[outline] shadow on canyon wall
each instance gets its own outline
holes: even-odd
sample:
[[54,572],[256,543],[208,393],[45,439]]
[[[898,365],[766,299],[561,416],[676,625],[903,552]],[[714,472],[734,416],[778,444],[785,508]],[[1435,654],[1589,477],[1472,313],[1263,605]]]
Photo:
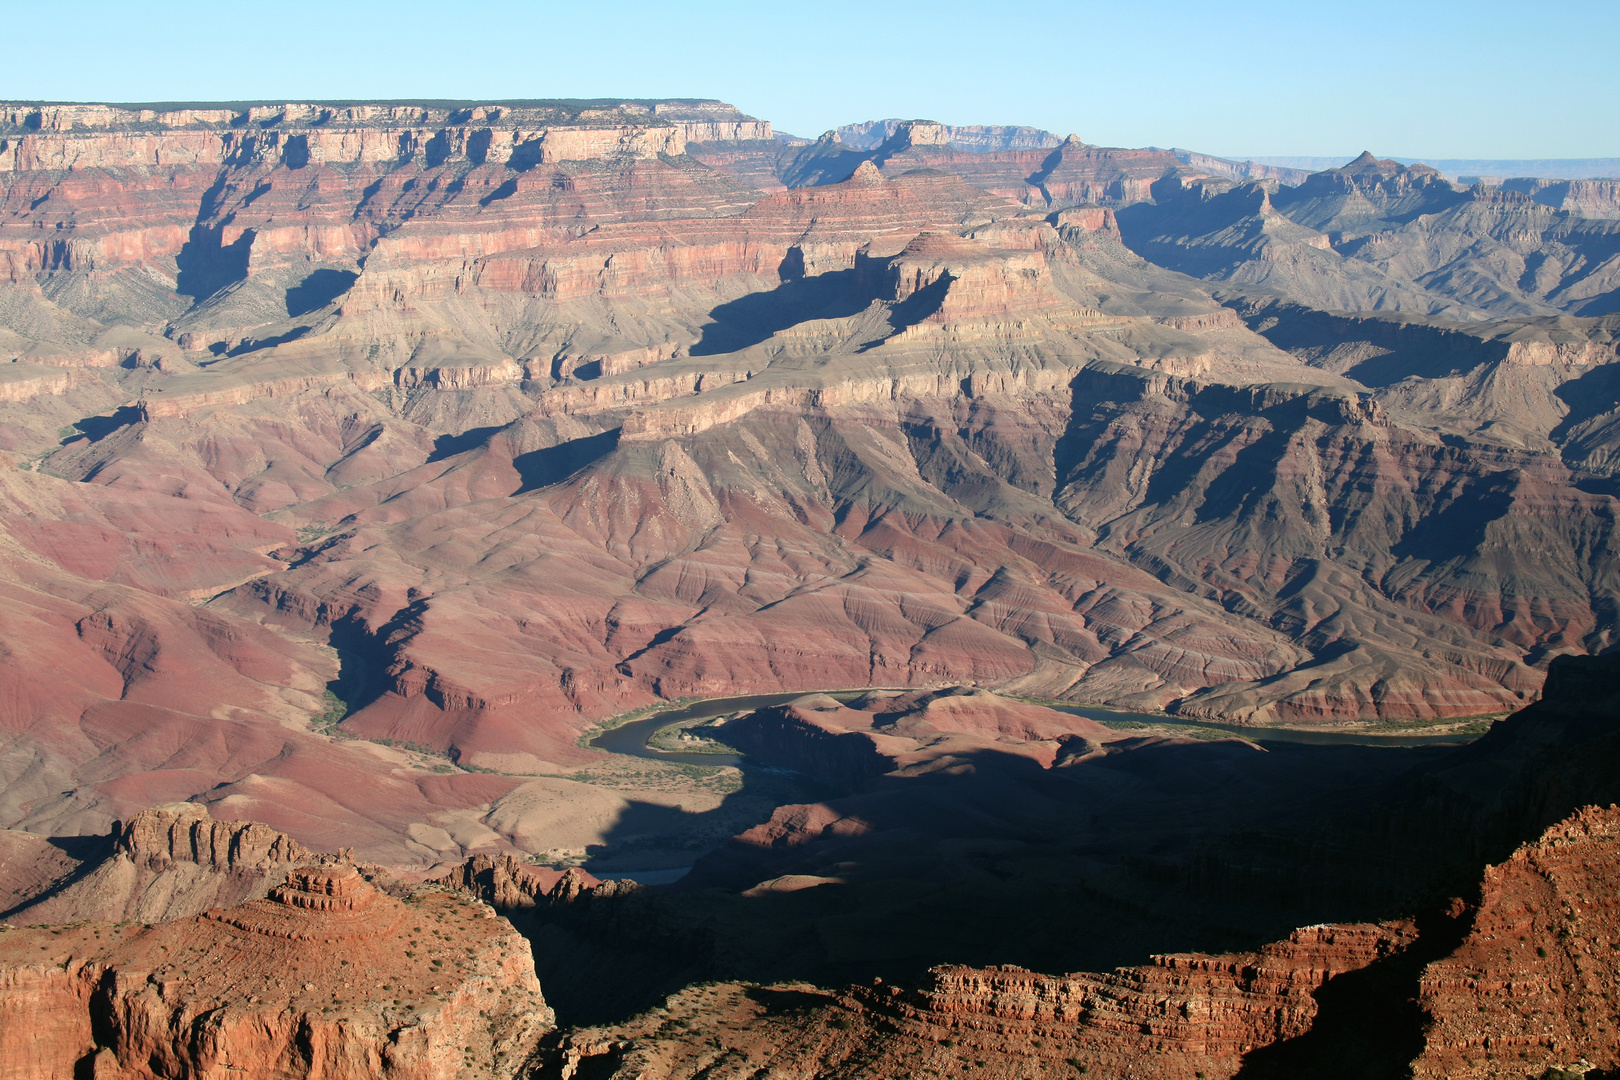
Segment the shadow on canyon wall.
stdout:
[[703,326],[701,339],[689,350],[692,356],[716,355],[737,351],[762,342],[779,332],[809,320],[845,318],[858,314],[868,305],[869,299],[858,286],[857,273],[854,269],[827,272],[808,277],[802,276],[802,255],[797,273],[791,265],[783,266],[783,283],[770,292],[754,293],[718,306],[710,312],[711,323]]
[[[916,978],[933,965],[1013,963],[1043,971],[1104,970],[1168,950],[1225,951],[1257,945],[1312,917],[1354,918],[1379,908],[1378,900],[1342,897],[1327,905],[1280,890],[1263,897],[1224,897],[1225,903],[1199,904],[1202,882],[1187,889],[1176,873],[1205,844],[1229,829],[1359,811],[1390,778],[1448,753],[1438,748],[1272,747],[1223,740],[1209,743],[1149,745],[1095,763],[1048,770],[1023,755],[990,751],[964,755],[939,771],[848,781],[859,772],[827,770],[815,778],[836,789],[820,802],[784,807],[769,823],[707,855],[677,884],[609,898],[591,897],[517,918],[533,942],[541,981],[563,1023],[602,1023],[644,1010],[681,985],[706,979],[803,980],[825,985]],[[650,806],[624,817],[596,855],[613,864],[648,836],[701,830],[703,816]],[[729,799],[747,800],[780,775],[756,757],[744,762],[744,787]],[[1169,888],[1188,894],[1169,906],[1153,899]]]
[[[542,983],[563,1024],[611,1023],[654,1005],[675,988],[704,979],[811,982],[824,986],[915,979],[934,964],[1015,964],[1046,972],[1106,970],[1170,951],[1224,952],[1254,948],[1305,924],[1370,920],[1444,910],[1448,897],[1472,895],[1482,864],[1496,862],[1576,807],[1620,798],[1620,656],[1557,660],[1546,700],[1517,714],[1468,747],[1381,748],[1150,739],[1083,761],[1046,768],[1026,756],[989,750],[962,755],[929,770],[869,776],[824,760],[815,779],[838,789],[820,802],[784,807],[765,825],[709,854],[678,884],[574,901],[512,916],[532,942]],[[1466,931],[1431,913],[1423,949],[1330,985],[1321,995],[1326,1022],[1299,1045],[1279,1043],[1244,1075],[1282,1076],[1304,1061],[1334,1060],[1380,1012],[1362,1006],[1414,980],[1425,953]],[[621,822],[604,851],[653,827],[680,832],[680,821],[634,817]],[[744,765],[743,797],[772,774],[770,748],[758,748]],[[1388,1047],[1368,1044],[1361,1056],[1411,1059],[1397,1035],[1411,1026],[1390,1015]]]

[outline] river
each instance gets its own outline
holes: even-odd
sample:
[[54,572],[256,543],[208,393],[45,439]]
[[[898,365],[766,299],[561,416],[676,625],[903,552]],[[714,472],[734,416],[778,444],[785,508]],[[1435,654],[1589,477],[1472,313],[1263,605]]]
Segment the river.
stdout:
[[[741,765],[745,760],[737,754],[663,751],[649,747],[646,742],[660,729],[683,722],[785,704],[812,692],[801,691],[705,699],[622,724],[602,733],[589,743],[592,747],[620,754],[668,762],[713,766]],[[1398,747],[1411,747],[1431,745],[1461,745],[1473,741],[1478,735],[1381,735],[1372,733],[1271,728],[1247,728],[1163,715],[1129,713],[1085,705],[1055,705],[1053,710],[1093,719],[1104,724],[1136,723],[1203,728],[1261,744],[1273,742],[1313,745],[1352,745]],[[828,692],[841,700],[850,700],[867,691],[844,690]]]

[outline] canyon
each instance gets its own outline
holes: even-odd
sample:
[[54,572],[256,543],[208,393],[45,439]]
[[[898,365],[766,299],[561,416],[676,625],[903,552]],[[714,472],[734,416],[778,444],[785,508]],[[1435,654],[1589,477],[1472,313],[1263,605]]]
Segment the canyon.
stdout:
[[[1173,152],[1058,145],[959,149],[943,124],[897,122],[874,147],[773,141],[769,125],[715,102],[146,109],[69,106],[8,111],[0,247],[6,258],[0,440],[14,468],[5,471],[6,823],[39,833],[99,830],[151,803],[196,798],[319,844],[397,861],[448,852],[444,815],[492,805],[533,776],[591,767],[579,737],[597,721],[668,698],[789,689],[971,683],[1013,693],[1252,724],[1419,721],[1507,712],[1533,697],[1550,656],[1605,648],[1613,633],[1613,318],[1560,313],[1608,279],[1548,280],[1550,300],[1478,306],[1481,294],[1333,249],[1335,199],[1385,207],[1360,228],[1469,230],[1480,200],[1423,171],[1367,160],[1291,187],[1201,174]],[[1263,278],[1185,260],[1249,243],[1230,228],[1161,252],[1185,205],[1242,210],[1255,197],[1283,208],[1259,213]],[[1609,225],[1501,190],[1552,221],[1563,252]],[[1324,293],[1315,283],[1332,274],[1348,283],[1379,275],[1379,291]],[[1322,307],[1377,308],[1346,322]]]
[[[1322,820],[1233,829],[1155,867],[1136,867],[1143,889],[1134,895],[1103,875],[1088,883],[1113,901],[1112,910],[1063,898],[1070,921],[1057,934],[1040,906],[1002,901],[979,908],[1013,915],[1049,960],[1062,960],[1053,944],[1064,935],[1120,936],[1121,917],[1152,903],[1218,921],[1303,902],[1282,915],[1315,919],[1236,951],[1165,952],[1109,971],[1050,974],[1017,965],[944,963],[899,979],[876,976],[842,986],[826,979],[695,982],[626,1021],[574,1027],[543,1054],[541,1076],[661,1077],[779,1075],[1054,1077],[1097,1074],[1174,1077],[1611,1075],[1616,1066],[1613,888],[1620,812],[1613,804],[1620,690],[1612,657],[1583,664],[1559,663],[1545,700],[1500,723],[1482,740],[1411,765],[1377,793],[1378,810],[1342,805]],[[937,807],[925,806],[911,832],[952,833]],[[826,815],[788,840],[791,845],[829,844]],[[819,935],[841,933],[855,904],[820,916]],[[865,808],[843,817],[845,838],[882,821]],[[782,885],[822,893],[847,887],[824,878]],[[1370,922],[1355,917],[1394,906],[1407,914]],[[992,781],[959,774],[961,792]],[[846,848],[844,867],[873,865]],[[1353,896],[1373,865],[1381,876]],[[1176,934],[1185,942],[1199,936],[1183,924]],[[988,710],[1012,723],[1019,710]]]
[[[0,925],[0,1076],[41,1078],[89,1075],[116,1080],[245,1072],[265,1076],[412,1077],[511,1076],[551,1022],[524,940],[486,906],[442,889],[405,889],[373,867],[368,877],[343,857],[317,856],[262,825],[214,823],[193,804],[143,811],[117,839],[117,851],[64,889],[8,915],[33,918],[54,912],[68,925]],[[162,895],[162,912],[146,902],[143,921],[128,918],[130,894],[144,901]],[[229,890],[244,894],[237,904],[215,904]],[[143,879],[130,888],[130,864]],[[281,865],[266,877],[265,861]],[[216,892],[196,888],[206,878]]]
[[[0,1012],[43,1036],[0,1038],[0,1075],[182,1076],[271,1062],[278,1075],[1076,1075],[1488,1075],[1612,1069],[1613,685],[1620,602],[1620,215],[1613,181],[1520,178],[1469,187],[1371,154],[1315,174],[1183,150],[1106,148],[1032,128],[884,119],[797,140],[719,101],[565,101],[0,106],[0,920]],[[686,701],[777,694],[677,729],[691,753],[615,755],[594,743],[606,728]],[[337,953],[377,973],[352,986]]]
[[[1433,745],[1377,792],[1383,822],[1355,802],[1272,826],[1264,848],[1292,869],[1294,893],[1320,892],[1285,914],[1348,912],[1338,875],[1362,857],[1380,860],[1409,914],[1375,921],[1319,920],[1235,951],[1169,951],[1108,970],[1048,974],[1013,964],[938,963],[903,978],[734,980],[723,972],[758,959],[726,905],[755,904],[781,941],[804,938],[783,901],[849,890],[856,882],[782,875],[740,892],[701,882],[672,891],[535,867],[507,856],[478,855],[437,874],[402,874],[340,854],[318,854],[258,823],[218,822],[193,803],[144,810],[51,882],[4,879],[26,897],[0,924],[0,1071],[9,1076],[165,1077],[234,1068],[286,1076],[946,1076],[1386,1076],[1605,1075],[1616,1066],[1613,881],[1620,852],[1620,812],[1614,805],[1620,689],[1612,657],[1559,661],[1545,697],[1470,745]],[[1104,768],[1163,777],[1164,767],[1104,762],[1167,747],[1162,737],[1104,730],[1088,719],[965,691],[855,698],[847,707],[818,694],[725,720],[775,739],[792,728],[853,734],[890,756],[893,785],[949,776],[960,802],[982,791],[1004,805],[1009,791],[989,769],[960,767],[986,741],[1021,749],[1050,772]],[[557,1026],[535,972],[551,966],[562,998],[577,1008],[582,984],[633,992],[658,969],[621,950],[639,945],[687,967],[668,994],[616,1021]],[[1167,877],[1162,868],[1147,878],[1157,898],[1223,921],[1237,896],[1249,912],[1287,899],[1279,889],[1257,898],[1253,878]],[[824,845],[882,830],[882,812],[833,801],[771,822],[776,848]],[[1008,879],[1032,874],[1031,860],[998,824],[979,837],[1002,860],[1002,891],[988,909],[1020,912],[1020,934],[1028,939],[1039,893]],[[1141,903],[1103,873],[1087,884],[1113,893],[1111,913],[1062,900],[1076,926],[1121,933],[1120,916]],[[976,810],[951,818],[921,796],[909,834],[954,837],[960,861]],[[1255,831],[1222,822],[1178,858],[1186,872],[1206,862],[1245,869],[1210,853]],[[839,916],[820,915],[822,940],[836,938],[872,898],[846,896]],[[932,926],[936,957],[972,950]],[[843,849],[845,869],[887,860]],[[123,918],[132,898],[147,900],[146,922]],[[1437,874],[1436,843],[1463,856]],[[1061,891],[1037,868],[1038,890]],[[18,925],[45,912],[60,922]],[[1162,813],[1136,797],[1146,818]]]

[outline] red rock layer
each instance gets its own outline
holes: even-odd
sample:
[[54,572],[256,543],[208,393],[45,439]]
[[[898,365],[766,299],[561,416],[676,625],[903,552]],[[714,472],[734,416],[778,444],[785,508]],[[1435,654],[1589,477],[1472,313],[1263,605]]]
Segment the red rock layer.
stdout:
[[[1606,1075],[1620,1061],[1615,954],[1620,948],[1615,896],[1620,874],[1620,807],[1581,809],[1484,874],[1477,909],[1455,900],[1451,916],[1419,929],[1411,922],[1306,927],[1254,953],[1222,956],[1168,955],[1108,974],[1043,975],[1017,968],[938,967],[915,989],[879,983],[834,994],[804,986],[688,988],[655,1010],[621,1026],[577,1031],[559,1044],[548,1075],[655,1076],[667,1080],[768,1070],[792,1075],[818,1069],[869,1080],[922,1075],[993,1078],[1134,1075],[1183,1080],[1251,1075],[1363,1075],[1365,1043],[1384,1042],[1390,1052],[1417,1050],[1409,1074],[1424,1078]],[[1380,971],[1347,996],[1333,992],[1344,987],[1376,967]],[[1420,968],[1412,959],[1437,948],[1447,955]],[[1375,1068],[1400,1070],[1404,1054]],[[1409,1009],[1400,999],[1415,989]]]
[[534,977],[528,944],[483,905],[437,889],[400,900],[379,893],[349,866],[331,864],[296,872],[266,900],[158,925],[90,923],[55,929],[0,929],[0,1076],[51,1080],[89,1074],[119,1080],[232,1073],[293,1078],[513,1077],[551,1018]]
[[1467,1078],[1538,1074],[1554,1067],[1613,1070],[1620,1062],[1620,822],[1620,808],[1588,807],[1515,852],[1510,860],[1486,870],[1471,933],[1452,955],[1428,966],[1421,979],[1419,999],[1429,1018],[1423,1054],[1414,1064],[1415,1077]]
[[1167,955],[1155,957],[1151,966],[1123,969],[1110,976],[1046,976],[1016,969],[941,968],[914,994],[864,993],[876,1008],[898,1018],[902,1032],[914,1025],[970,1039],[983,1038],[1009,1047],[1032,1040],[1063,1040],[1080,1059],[1114,1070],[1138,1061],[1165,1077],[1235,1074],[1248,1051],[1308,1032],[1317,1013],[1316,991],[1339,974],[1359,970],[1410,945],[1417,935],[1409,924],[1308,927],[1253,954],[1230,956]]
[[1407,947],[1416,935],[1409,923],[1305,928],[1257,953],[1229,956],[1165,955],[1145,967],[1120,969],[1111,975],[1047,976],[1015,968],[938,968],[916,991],[881,983],[835,995],[798,987],[755,989],[725,986],[686,990],[646,1017],[619,1027],[573,1032],[558,1048],[554,1075],[569,1076],[590,1064],[600,1075],[669,1077],[747,1075],[750,1069],[793,1075],[832,1069],[848,1077],[875,1078],[927,1075],[995,1078],[1136,1075],[1178,1080],[1235,1076],[1251,1052],[1309,1031],[1318,1011],[1315,995],[1330,979],[1366,967]]

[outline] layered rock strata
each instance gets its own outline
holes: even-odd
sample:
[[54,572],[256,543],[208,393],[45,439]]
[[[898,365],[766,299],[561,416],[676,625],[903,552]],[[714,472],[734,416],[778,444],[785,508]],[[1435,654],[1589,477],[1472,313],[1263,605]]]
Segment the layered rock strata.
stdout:
[[[1208,174],[1183,164],[1173,151],[1095,147],[1072,135],[1045,146],[984,151],[981,147],[959,146],[949,127],[926,121],[897,122],[884,141],[869,149],[847,146],[831,133],[788,157],[781,149],[772,152],[778,174],[789,187],[843,181],[862,164],[871,164],[893,177],[920,170],[953,174],[982,189],[1022,205],[1050,209],[1083,204],[1124,206],[1151,198],[1152,184],[1170,177],[1195,177]],[[715,158],[715,166],[741,172],[738,154]]]
[[339,165],[394,161],[441,162],[454,159],[526,165],[628,154],[643,157],[683,153],[687,141],[771,141],[771,126],[720,102],[578,102],[558,101],[452,105],[397,103],[371,105],[263,104],[241,107],[184,107],[167,110],[100,105],[0,105],[0,132],[7,136],[0,158],[0,171],[22,172],[61,169],[220,166],[268,156],[298,168],[310,163]]
[[764,194],[674,149],[683,123],[736,159],[764,133],[717,104],[668,102],[632,107],[359,105],[163,117],[16,111],[18,139],[230,142],[218,164],[95,165],[0,173],[12,401],[0,401],[3,524],[0,691],[18,705],[0,721],[21,746],[0,789],[4,822],[47,834],[93,833],[149,804],[189,798],[369,857],[426,861],[469,854],[442,814],[495,803],[524,783],[516,774],[561,774],[593,757],[577,738],[593,721],[670,696],[960,682],[1254,723],[1427,719],[1505,712],[1527,699],[1551,655],[1600,648],[1613,636],[1609,461],[1615,428],[1601,325],[1557,326],[1564,340],[1465,372],[1292,353],[1195,282],[1145,261],[1123,244],[1137,198],[1260,214],[1263,237],[1348,264],[1331,237],[1415,213],[1426,221],[1473,204],[1435,178],[1366,162],[1283,193],[1212,185],[1169,152],[1103,150],[1071,139],[1049,150],[953,151],[929,124],[898,127],[882,152],[800,147],[812,185]]
[[1613,856],[1620,811],[1589,806],[1484,874],[1477,908],[1454,899],[1449,914],[1423,922],[1309,926],[1253,953],[1216,956],[1175,954],[1106,974],[1044,975],[1017,968],[938,967],[914,987],[879,982],[836,994],[805,985],[751,986],[728,984],[690,988],[631,1023],[573,1032],[552,1051],[542,1075],[658,1076],[739,1075],[758,1069],[793,1074],[835,1067],[843,1075],[866,1078],[924,1075],[1005,1078],[1086,1074],[1197,1077],[1410,1074],[1423,1077],[1546,1076],[1602,1072],[1615,1066],[1611,902],[1617,870]]
[[1550,1068],[1614,1070],[1620,1063],[1620,1035],[1615,1026],[1620,1010],[1620,986],[1615,957],[1620,945],[1615,885],[1620,876],[1620,808],[1587,807],[1486,871],[1470,934],[1453,954],[1428,966],[1422,974],[1418,998],[1429,1019],[1423,1053],[1413,1065],[1414,1076],[1467,1078],[1544,1072]]
[[[1049,149],[1061,143],[1061,137],[1040,129],[1020,126],[996,125],[927,125],[938,130],[937,138],[945,145],[980,152],[1015,150]],[[894,119],[839,126],[835,131],[838,140],[848,147],[861,150],[877,149],[908,121]]]
[[[1131,1073],[1173,1079],[1236,1076],[1251,1052],[1307,1033],[1318,1016],[1317,994],[1330,981],[1398,954],[1416,938],[1411,924],[1309,927],[1252,955],[1158,955],[1150,965],[1103,975],[1046,976],[1016,968],[938,968],[916,989],[882,983],[834,994],[790,987],[751,990],[728,986],[683,992],[644,1020],[618,1029],[590,1029],[568,1036],[550,1075],[576,1075],[587,1062],[616,1076],[647,1075],[670,1077],[723,1074],[749,1067],[793,1074],[832,1066],[853,1077],[919,1075],[1003,1077]],[[694,1029],[706,1038],[681,1037],[680,1029]]]
[[1150,187],[1151,198],[1129,208],[1122,220],[1129,245],[1155,262],[1184,272],[1332,311],[1396,310],[1457,320],[1567,314],[1598,316],[1613,312],[1619,279],[1612,259],[1620,241],[1607,182],[1513,182],[1502,187],[1458,188],[1428,166],[1404,166],[1366,154],[1340,168],[1315,173],[1291,187],[1273,180],[1167,176]]
[[84,1075],[136,1079],[231,1072],[292,1077],[513,1077],[551,1018],[539,991],[526,942],[482,904],[445,891],[426,891],[398,900],[378,892],[349,865],[330,863],[294,871],[264,899],[162,924],[80,923],[68,928],[0,929],[0,1059],[4,1075],[50,1078]]
[[112,852],[10,910],[0,911],[0,916],[17,923],[133,920],[151,922],[195,915],[209,908],[231,906],[258,895],[285,874],[288,867],[315,860],[315,854],[282,833],[255,822],[214,821],[204,806],[183,802],[145,809],[114,833]]
[[1575,213],[1584,218],[1611,219],[1620,218],[1620,179],[1554,180],[1527,178],[1515,178],[1502,181],[1501,187],[1505,190],[1518,192],[1530,196],[1535,202]]

